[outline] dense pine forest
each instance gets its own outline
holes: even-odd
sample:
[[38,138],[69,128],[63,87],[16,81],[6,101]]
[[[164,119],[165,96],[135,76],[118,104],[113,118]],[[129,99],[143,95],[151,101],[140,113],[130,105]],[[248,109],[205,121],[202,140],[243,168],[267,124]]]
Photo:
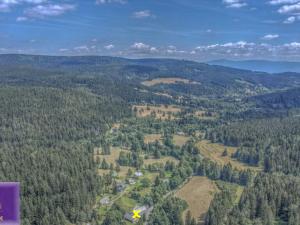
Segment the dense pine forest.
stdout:
[[[0,55],[0,181],[19,181],[21,185],[21,210],[22,224],[46,225],[79,224],[105,225],[132,224],[125,215],[137,206],[147,206],[147,211],[136,224],[171,225],[300,225],[300,123],[299,92],[300,74],[293,73],[273,74],[234,69],[182,60],[156,59],[144,59],[136,60],[108,57],[61,57],[18,55]],[[205,197],[210,196],[201,212],[191,202],[188,193],[198,189],[195,198],[202,202]],[[208,185],[206,196],[201,196],[205,189],[203,182]],[[197,181],[193,189],[188,189],[189,185]],[[200,177],[207,180],[194,180]]]

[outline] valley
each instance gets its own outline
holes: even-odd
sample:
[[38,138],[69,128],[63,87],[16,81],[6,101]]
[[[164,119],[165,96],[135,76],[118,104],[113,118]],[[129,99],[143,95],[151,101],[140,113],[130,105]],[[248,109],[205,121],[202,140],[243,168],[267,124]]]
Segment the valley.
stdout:
[[[161,59],[135,60],[106,57],[58,57],[9,55],[0,57],[0,105],[0,143],[1,171],[0,176],[2,180],[20,180],[23,184],[21,200],[26,203],[21,213],[25,225],[36,224],[50,225],[57,224],[128,225],[133,224],[178,225],[236,225],[277,224],[298,225],[300,195],[299,138],[300,130],[298,94],[300,75],[276,75],[216,67],[194,62]],[[141,210],[142,214],[140,220],[132,221],[132,210]]]
[[[106,151],[100,148],[95,148],[94,152],[98,152],[94,156],[99,169],[99,174],[103,176],[106,181],[106,188],[97,199],[106,199],[110,202],[106,204],[98,204],[99,212],[99,218],[103,218],[100,223],[106,224],[110,221],[112,216],[110,212],[113,206],[125,215],[119,222],[124,221],[127,225],[134,221],[127,217],[135,207],[147,207],[151,212],[161,200],[155,198],[171,198],[176,197],[187,203],[183,211],[177,212],[182,216],[177,219],[181,221],[186,221],[188,217],[198,224],[205,224],[205,218],[215,194],[220,191],[214,178],[203,176],[197,172],[193,172],[191,166],[184,163],[192,163],[193,157],[203,157],[196,161],[208,160],[216,166],[232,166],[232,172],[236,169],[240,171],[260,171],[259,167],[249,166],[231,158],[238,148],[228,146],[203,139],[204,128],[195,128],[196,122],[187,122],[184,127],[180,126],[181,121],[187,117],[198,122],[205,121],[212,122],[217,119],[203,120],[202,116],[205,112],[192,109],[197,113],[190,113],[187,107],[179,105],[149,105],[144,106],[136,105],[132,106],[133,117],[126,121],[121,121],[108,132],[104,138]],[[177,184],[173,184],[176,175],[181,169],[186,170],[185,175],[179,175],[180,179]],[[151,214],[147,210],[147,217],[142,218],[143,223],[148,224],[151,219]],[[231,184],[223,181],[223,185],[228,185],[231,189]],[[243,186],[237,185],[238,189],[242,190]],[[168,117],[162,116],[166,113]],[[220,180],[227,180],[220,177]]]

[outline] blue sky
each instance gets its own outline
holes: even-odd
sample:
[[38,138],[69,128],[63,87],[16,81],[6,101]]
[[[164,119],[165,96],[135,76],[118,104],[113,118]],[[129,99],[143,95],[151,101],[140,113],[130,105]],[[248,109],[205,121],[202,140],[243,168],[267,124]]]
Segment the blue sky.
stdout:
[[203,61],[225,58],[230,59],[263,59],[300,61],[300,0],[0,0],[0,53],[14,53],[64,55],[107,55],[138,58],[143,57],[158,57],[181,58]]

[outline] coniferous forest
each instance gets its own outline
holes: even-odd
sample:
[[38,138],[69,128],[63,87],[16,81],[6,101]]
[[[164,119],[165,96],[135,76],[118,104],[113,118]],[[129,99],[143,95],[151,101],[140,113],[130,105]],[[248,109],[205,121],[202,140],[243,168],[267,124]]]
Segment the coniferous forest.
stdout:
[[[136,224],[171,225],[300,225],[300,125],[299,92],[300,74],[272,74],[212,66],[205,64],[182,60],[156,59],[146,59],[136,60],[108,57],[58,57],[19,55],[0,55],[0,181],[20,181],[21,189],[21,217],[23,225],[56,225],[71,224],[114,225],[132,223],[124,216],[136,206],[148,206],[147,211]],[[199,212],[190,204],[186,188],[198,177],[212,186],[207,190],[199,183],[189,190],[200,190],[195,195],[207,192],[211,197],[205,212]],[[110,203],[102,202],[107,197]]]

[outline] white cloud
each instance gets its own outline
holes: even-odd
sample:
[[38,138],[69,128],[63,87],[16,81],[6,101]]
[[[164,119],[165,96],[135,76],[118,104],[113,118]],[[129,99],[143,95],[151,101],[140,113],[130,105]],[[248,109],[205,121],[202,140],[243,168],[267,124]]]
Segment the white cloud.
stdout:
[[103,47],[107,50],[110,50],[114,48],[115,46],[112,44],[110,44]]
[[269,4],[274,5],[280,5],[279,9],[276,11],[281,14],[288,15],[288,17],[282,22],[285,24],[291,24],[299,20],[300,20],[300,0],[270,0],[269,3]]
[[96,4],[101,5],[102,4],[117,3],[121,4],[125,4],[128,2],[125,0],[96,0]]
[[29,19],[26,17],[20,16],[22,17],[17,17],[16,20],[17,22],[21,22],[26,21]]
[[58,50],[60,51],[58,52],[68,52],[70,50],[66,48],[62,48]]
[[260,39],[265,40],[271,40],[279,38],[279,35],[277,34],[268,34],[264,36]]
[[297,19],[295,16],[291,16],[287,18],[283,23],[287,24],[291,24],[295,22]]
[[10,10],[10,6],[9,5],[0,3],[0,12],[9,12]]
[[[244,41],[237,41],[239,42],[215,43],[207,45],[201,45],[193,49],[180,49],[173,45],[169,45],[157,47],[141,42],[135,42],[126,49],[123,49],[119,51],[111,51],[111,54],[117,56],[132,57],[156,57],[179,58],[187,58],[197,60],[210,60],[223,58],[234,59],[263,59],[267,58],[271,60],[279,60],[283,59],[288,60],[300,60],[300,42],[294,42],[277,45],[266,43],[255,43]],[[60,49],[59,52],[72,55],[82,55],[94,53],[99,53],[97,49],[87,44],[68,49]],[[105,46],[102,47],[106,49]],[[113,45],[111,44],[107,46]]]
[[287,14],[296,15],[300,15],[300,2],[298,2],[298,3],[290,5],[283,5],[283,6],[279,8],[278,12],[281,14]]
[[0,12],[9,12],[13,6],[23,4],[39,4],[47,2],[47,0],[0,0]]
[[241,8],[247,6],[247,3],[243,0],[223,0],[223,3],[227,6],[225,7],[232,8]]
[[149,49],[150,47],[150,46],[141,42],[137,42],[132,45],[131,46],[132,49],[140,50],[145,49]]
[[150,18],[155,18],[155,15],[150,12],[152,11],[148,10],[144,10],[142,11],[138,11],[133,13],[133,17],[139,19],[148,18],[152,17]]
[[74,50],[80,52],[86,52],[90,50],[90,49],[87,45],[84,45],[80,46],[74,47]]
[[20,2],[23,2],[33,4],[40,4],[48,1],[46,0],[20,0]]
[[159,53],[159,49],[157,47],[151,46],[147,44],[145,44],[141,42],[137,42],[133,44],[132,44],[129,49],[130,53],[137,54],[142,54],[146,55],[150,54]]
[[173,50],[177,50],[177,47],[173,45],[169,45],[168,48],[168,49]]
[[282,45],[274,45],[263,43],[252,43],[241,41],[239,42],[231,42],[222,44],[218,43],[214,44],[198,46],[193,50],[188,53],[193,56],[190,57],[203,57],[213,59],[219,58],[246,59],[259,59],[263,58],[274,59],[279,59],[284,58],[285,60],[289,59],[296,60],[294,59],[300,60],[300,43],[298,42],[287,43]]
[[288,4],[293,4],[299,2],[299,0],[273,0],[269,1],[269,4],[273,5]]
[[63,14],[67,12],[67,11],[71,11],[75,9],[75,5],[67,4],[49,4],[47,5],[38,5],[36,6],[25,10],[24,13],[27,17],[38,18],[43,18],[49,16],[58,16]]
[[290,43],[284,44],[284,48],[285,47],[292,49],[300,49],[300,43],[296,42],[294,42]]

